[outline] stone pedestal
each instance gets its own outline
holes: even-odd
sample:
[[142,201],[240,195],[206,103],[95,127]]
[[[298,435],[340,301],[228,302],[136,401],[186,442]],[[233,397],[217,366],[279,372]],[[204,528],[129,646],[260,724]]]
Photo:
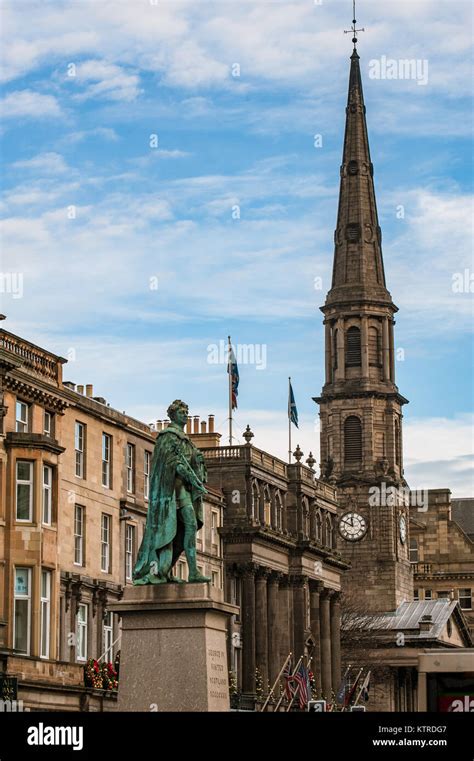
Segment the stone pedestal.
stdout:
[[237,613],[237,608],[224,602],[223,592],[207,583],[199,584],[173,584],[127,587],[122,600],[109,607],[122,618],[122,633],[120,673],[117,710],[123,711],[228,711],[229,705],[226,629],[227,617]]

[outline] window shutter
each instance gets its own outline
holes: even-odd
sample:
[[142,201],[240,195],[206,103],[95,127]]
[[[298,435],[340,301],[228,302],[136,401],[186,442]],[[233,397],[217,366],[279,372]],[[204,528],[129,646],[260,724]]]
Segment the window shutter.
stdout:
[[346,337],[346,366],[361,366],[361,337],[359,328],[355,327],[351,327],[347,330]]
[[362,428],[360,419],[355,416],[349,416],[344,423],[344,441],[345,463],[352,463],[361,462],[362,458]]

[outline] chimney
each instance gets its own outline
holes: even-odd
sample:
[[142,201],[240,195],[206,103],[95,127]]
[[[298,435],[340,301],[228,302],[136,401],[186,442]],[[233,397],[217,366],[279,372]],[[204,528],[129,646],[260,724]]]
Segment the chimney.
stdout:
[[69,381],[65,381],[64,383],[63,381],[63,386],[64,386],[74,391],[76,387],[75,383]]
[[84,385],[77,385],[76,389],[78,393],[83,395],[84,393]]
[[433,623],[431,615],[427,614],[427,615],[422,616],[419,626],[420,631],[426,632],[430,631],[431,628]]
[[87,384],[86,387],[86,395],[88,398],[92,398],[93,396],[93,385],[91,384]]
[[188,416],[186,426],[186,431],[189,435],[190,434],[192,433],[192,417],[190,416]]
[[163,420],[163,427],[166,428],[169,426],[170,422],[169,420],[165,420],[164,422]]
[[200,425],[201,429],[201,434],[206,434],[207,425],[206,421],[201,421]]
[[193,432],[194,434],[198,434],[199,432],[199,416],[194,416],[194,425]]
[[163,428],[162,422],[161,420],[157,420],[156,422],[156,426],[155,430],[157,431],[161,431]]
[[214,433],[214,415],[210,414],[208,420],[208,429],[209,433]]

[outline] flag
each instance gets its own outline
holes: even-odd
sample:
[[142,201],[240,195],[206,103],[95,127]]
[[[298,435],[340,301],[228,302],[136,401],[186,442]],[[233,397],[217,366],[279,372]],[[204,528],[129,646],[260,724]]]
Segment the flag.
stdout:
[[297,410],[293,391],[291,381],[289,378],[289,385],[288,408],[288,416],[290,421],[298,428],[298,414]]
[[237,408],[237,402],[239,379],[239,373],[237,363],[233,349],[229,339],[229,351],[228,360],[227,371],[231,376],[232,410]]
[[290,703],[293,698],[296,691],[296,688],[293,681],[292,670],[292,660],[288,658],[288,660],[283,673],[283,677],[285,681],[285,694],[286,698]]
[[369,670],[364,680],[361,690],[361,696],[366,703],[369,699],[370,681],[371,675],[371,671]]
[[309,674],[306,668],[302,662],[297,671],[292,678],[299,688],[299,705],[301,709],[305,708],[310,698],[310,694]]
[[346,695],[344,706],[348,706],[352,703],[351,702],[354,697],[357,687],[359,683],[362,672],[361,668],[353,684]]
[[347,670],[344,675],[338,690],[337,692],[336,699],[338,704],[345,704],[345,700],[347,685]]

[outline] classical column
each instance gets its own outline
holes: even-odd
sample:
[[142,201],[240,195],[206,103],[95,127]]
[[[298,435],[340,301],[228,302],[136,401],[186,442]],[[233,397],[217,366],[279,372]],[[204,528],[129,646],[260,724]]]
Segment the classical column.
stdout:
[[242,680],[243,692],[253,694],[255,691],[255,668],[256,664],[255,659],[255,578],[256,566],[250,563],[243,566],[242,591],[242,609],[241,613],[242,623],[242,641],[243,649],[242,656],[243,660],[242,667]]
[[384,381],[390,381],[390,351],[389,328],[389,318],[384,318],[382,325],[382,340],[383,362],[383,377]]
[[268,598],[268,665],[270,686],[272,686],[280,670],[283,660],[280,661],[279,622],[279,583],[282,577],[282,573],[272,572],[268,580],[267,594]]
[[266,691],[268,680],[268,632],[267,609],[267,582],[269,571],[267,568],[259,567],[256,576],[256,595],[255,614],[256,618],[255,627],[256,651],[256,664],[261,674],[264,691]]
[[314,643],[314,648],[311,669],[315,675],[316,683],[321,689],[321,636],[320,613],[320,594],[323,588],[322,582],[318,581],[310,580],[309,584],[310,592],[310,626]]
[[331,656],[332,684],[333,690],[336,694],[340,685],[341,677],[341,653],[340,640],[341,618],[340,593],[335,591],[330,600],[330,618],[331,640]]
[[292,637],[290,631],[291,620],[289,610],[289,604],[290,584],[288,576],[284,576],[280,582],[279,597],[279,623],[278,627],[280,647],[280,662],[283,663],[285,659],[292,650]]
[[293,590],[293,619],[294,641],[294,652],[297,660],[305,651],[306,610],[305,605],[305,590],[307,577],[303,575],[296,575],[291,578]]
[[369,351],[368,322],[368,318],[366,314],[361,317],[361,354],[362,376],[366,380],[369,376]]
[[324,588],[320,597],[320,626],[321,648],[321,679],[323,696],[330,701],[332,692],[332,675],[331,652],[331,634],[330,611],[330,598],[332,594],[332,590]]

